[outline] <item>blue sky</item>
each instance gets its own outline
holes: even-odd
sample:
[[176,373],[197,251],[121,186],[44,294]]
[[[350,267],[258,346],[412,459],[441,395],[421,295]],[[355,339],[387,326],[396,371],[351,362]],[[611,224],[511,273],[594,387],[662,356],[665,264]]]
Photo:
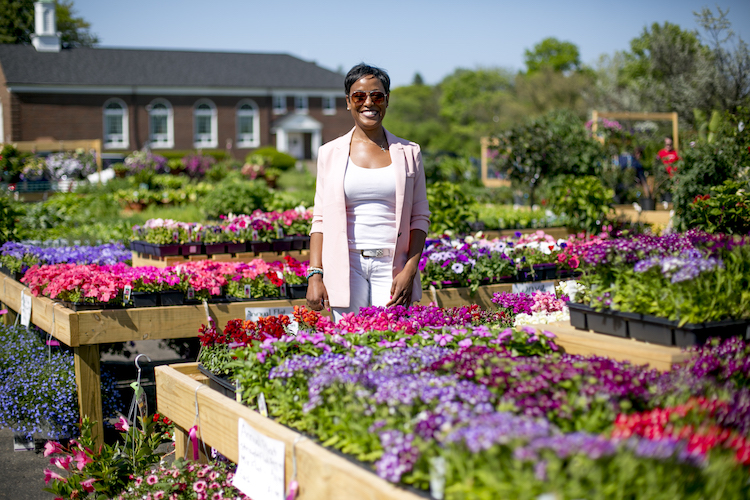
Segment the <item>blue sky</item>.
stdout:
[[[716,11],[716,4],[701,0],[562,1],[418,0],[332,1],[274,0],[261,2],[245,0],[131,0],[114,2],[110,0],[73,0],[76,12],[90,22],[103,47],[162,48],[257,52],[288,53],[330,69],[345,71],[361,60],[388,70],[394,86],[409,84],[418,71],[428,84],[435,84],[458,68],[500,67],[516,71],[524,68],[524,51],[549,36],[577,44],[583,63],[594,65],[601,55],[628,49],[630,40],[640,35],[646,25],[668,21],[687,29],[696,29],[693,13],[706,5]],[[750,0],[719,0],[718,6],[730,9],[729,18],[736,33],[750,44]]]

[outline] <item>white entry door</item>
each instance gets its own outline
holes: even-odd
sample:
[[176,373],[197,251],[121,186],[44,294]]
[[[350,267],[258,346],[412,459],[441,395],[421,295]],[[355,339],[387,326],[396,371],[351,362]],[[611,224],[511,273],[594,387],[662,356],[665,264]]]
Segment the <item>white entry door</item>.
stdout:
[[297,159],[304,159],[304,137],[302,133],[288,133],[288,154],[292,156]]

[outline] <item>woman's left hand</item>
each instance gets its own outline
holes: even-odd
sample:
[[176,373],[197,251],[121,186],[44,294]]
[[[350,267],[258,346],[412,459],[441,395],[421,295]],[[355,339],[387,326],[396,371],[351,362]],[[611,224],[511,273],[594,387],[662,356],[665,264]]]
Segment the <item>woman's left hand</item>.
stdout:
[[391,289],[391,299],[386,306],[401,305],[407,307],[411,304],[412,300],[411,301],[413,287],[413,283],[416,273],[407,266],[394,278]]

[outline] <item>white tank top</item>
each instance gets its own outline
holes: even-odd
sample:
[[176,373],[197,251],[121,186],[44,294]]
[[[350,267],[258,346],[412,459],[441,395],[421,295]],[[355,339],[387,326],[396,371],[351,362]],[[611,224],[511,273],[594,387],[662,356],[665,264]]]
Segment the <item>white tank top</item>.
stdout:
[[396,205],[396,181],[393,163],[386,167],[374,169],[363,168],[355,165],[349,157],[344,180],[344,186],[347,220],[347,232],[350,249],[366,249],[395,248],[397,234],[395,209]]

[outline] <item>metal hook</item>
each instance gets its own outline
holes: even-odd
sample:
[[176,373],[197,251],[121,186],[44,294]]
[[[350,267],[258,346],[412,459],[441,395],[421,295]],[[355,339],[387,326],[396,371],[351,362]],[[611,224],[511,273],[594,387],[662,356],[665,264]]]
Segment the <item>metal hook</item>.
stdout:
[[140,372],[142,369],[138,363],[140,358],[144,356],[147,358],[148,362],[152,362],[151,358],[148,355],[144,354],[138,354],[135,359],[134,362],[136,366],[138,371]]

